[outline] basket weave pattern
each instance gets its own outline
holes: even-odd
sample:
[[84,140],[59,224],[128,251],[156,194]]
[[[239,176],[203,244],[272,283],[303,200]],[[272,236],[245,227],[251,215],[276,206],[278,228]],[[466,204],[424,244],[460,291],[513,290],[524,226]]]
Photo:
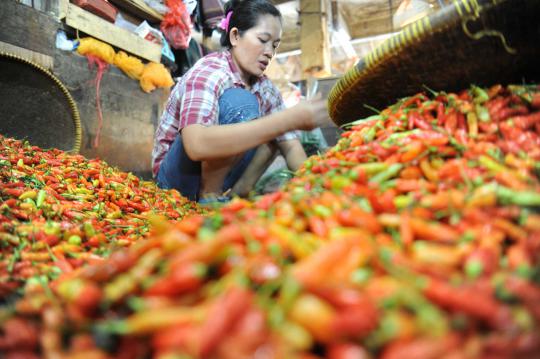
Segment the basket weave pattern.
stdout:
[[329,108],[330,116],[336,124],[341,125],[374,114],[365,105],[381,109],[400,98],[422,91],[424,85],[435,90],[455,91],[473,84],[488,86],[495,83],[528,82],[540,79],[540,22],[538,18],[540,11],[540,0],[456,0],[451,4],[432,15],[418,20],[384,42],[352,68],[339,80],[329,94]]

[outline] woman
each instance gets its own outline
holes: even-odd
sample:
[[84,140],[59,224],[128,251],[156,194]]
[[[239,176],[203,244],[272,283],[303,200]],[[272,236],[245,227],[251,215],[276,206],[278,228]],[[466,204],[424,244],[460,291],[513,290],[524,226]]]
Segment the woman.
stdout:
[[277,148],[284,156],[290,169],[296,170],[307,157],[294,130],[310,130],[329,122],[326,103],[320,99],[303,102],[285,111],[280,92],[263,73],[273,57],[280,42],[282,30],[281,15],[278,9],[266,0],[231,0],[225,5],[226,16],[221,25],[223,31],[221,43],[225,51],[208,55],[199,60],[180,80],[172,91],[156,133],[153,155],[153,172],[161,188],[177,188],[187,198],[203,201],[213,200],[227,190],[242,194],[246,193],[260,175]]

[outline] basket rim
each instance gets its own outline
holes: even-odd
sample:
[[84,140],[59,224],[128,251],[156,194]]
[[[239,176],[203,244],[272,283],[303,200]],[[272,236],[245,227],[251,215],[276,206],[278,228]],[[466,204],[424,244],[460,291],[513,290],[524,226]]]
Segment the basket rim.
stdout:
[[80,114],[77,105],[70,92],[58,77],[57,77],[50,71],[44,67],[30,60],[15,54],[8,52],[0,51],[0,57],[1,57],[13,60],[29,65],[42,73],[51,80],[58,87],[59,87],[67,101],[71,110],[71,115],[75,128],[75,138],[73,148],[69,150],[65,152],[78,153],[80,152],[82,138],[82,128]]
[[452,3],[437,11],[413,22],[403,28],[398,32],[385,40],[367,55],[361,59],[340,78],[329,92],[328,101],[328,111],[333,122],[338,125],[343,125],[342,117],[346,115],[346,111],[340,109],[340,105],[350,90],[358,88],[367,75],[385,63],[406,54],[412,45],[416,45],[423,42],[440,33],[455,29],[457,27],[465,27],[466,21],[478,19],[488,10],[511,0],[453,0]]

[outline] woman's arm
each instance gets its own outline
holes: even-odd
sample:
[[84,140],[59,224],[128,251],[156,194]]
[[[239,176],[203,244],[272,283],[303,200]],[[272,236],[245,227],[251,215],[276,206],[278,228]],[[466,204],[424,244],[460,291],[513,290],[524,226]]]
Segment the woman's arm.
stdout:
[[286,161],[288,168],[293,171],[297,171],[305,161],[307,157],[300,141],[296,140],[281,141],[277,143],[277,146],[271,142],[259,146],[251,162],[244,173],[240,178],[232,189],[232,193],[236,194],[242,197],[246,197],[253,188],[261,176],[272,163],[275,158],[278,151],[278,149]]
[[328,123],[329,119],[325,101],[319,99],[302,102],[292,108],[265,116],[259,119],[242,123],[207,127],[197,124],[188,126],[182,129],[182,138],[186,152],[193,161],[207,161],[237,155],[262,144],[266,143],[287,132],[294,130],[310,130]]
[[288,167],[291,171],[297,171],[307,158],[306,154],[301,143],[297,138],[293,140],[283,141],[278,142],[278,147],[282,155],[285,159]]
[[267,143],[259,146],[253,158],[243,174],[234,186],[231,192],[242,197],[246,197],[253,188],[259,179],[273,161],[277,153],[277,149],[275,145],[271,143]]

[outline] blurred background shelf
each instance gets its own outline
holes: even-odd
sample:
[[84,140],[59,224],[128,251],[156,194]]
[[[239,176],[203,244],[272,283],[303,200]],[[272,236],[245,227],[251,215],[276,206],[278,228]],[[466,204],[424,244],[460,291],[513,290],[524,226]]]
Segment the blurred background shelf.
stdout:
[[66,24],[87,34],[142,58],[151,61],[159,63],[161,58],[161,45],[155,44],[140,37],[128,31],[118,27],[113,24],[74,5],[69,4],[66,19]]

